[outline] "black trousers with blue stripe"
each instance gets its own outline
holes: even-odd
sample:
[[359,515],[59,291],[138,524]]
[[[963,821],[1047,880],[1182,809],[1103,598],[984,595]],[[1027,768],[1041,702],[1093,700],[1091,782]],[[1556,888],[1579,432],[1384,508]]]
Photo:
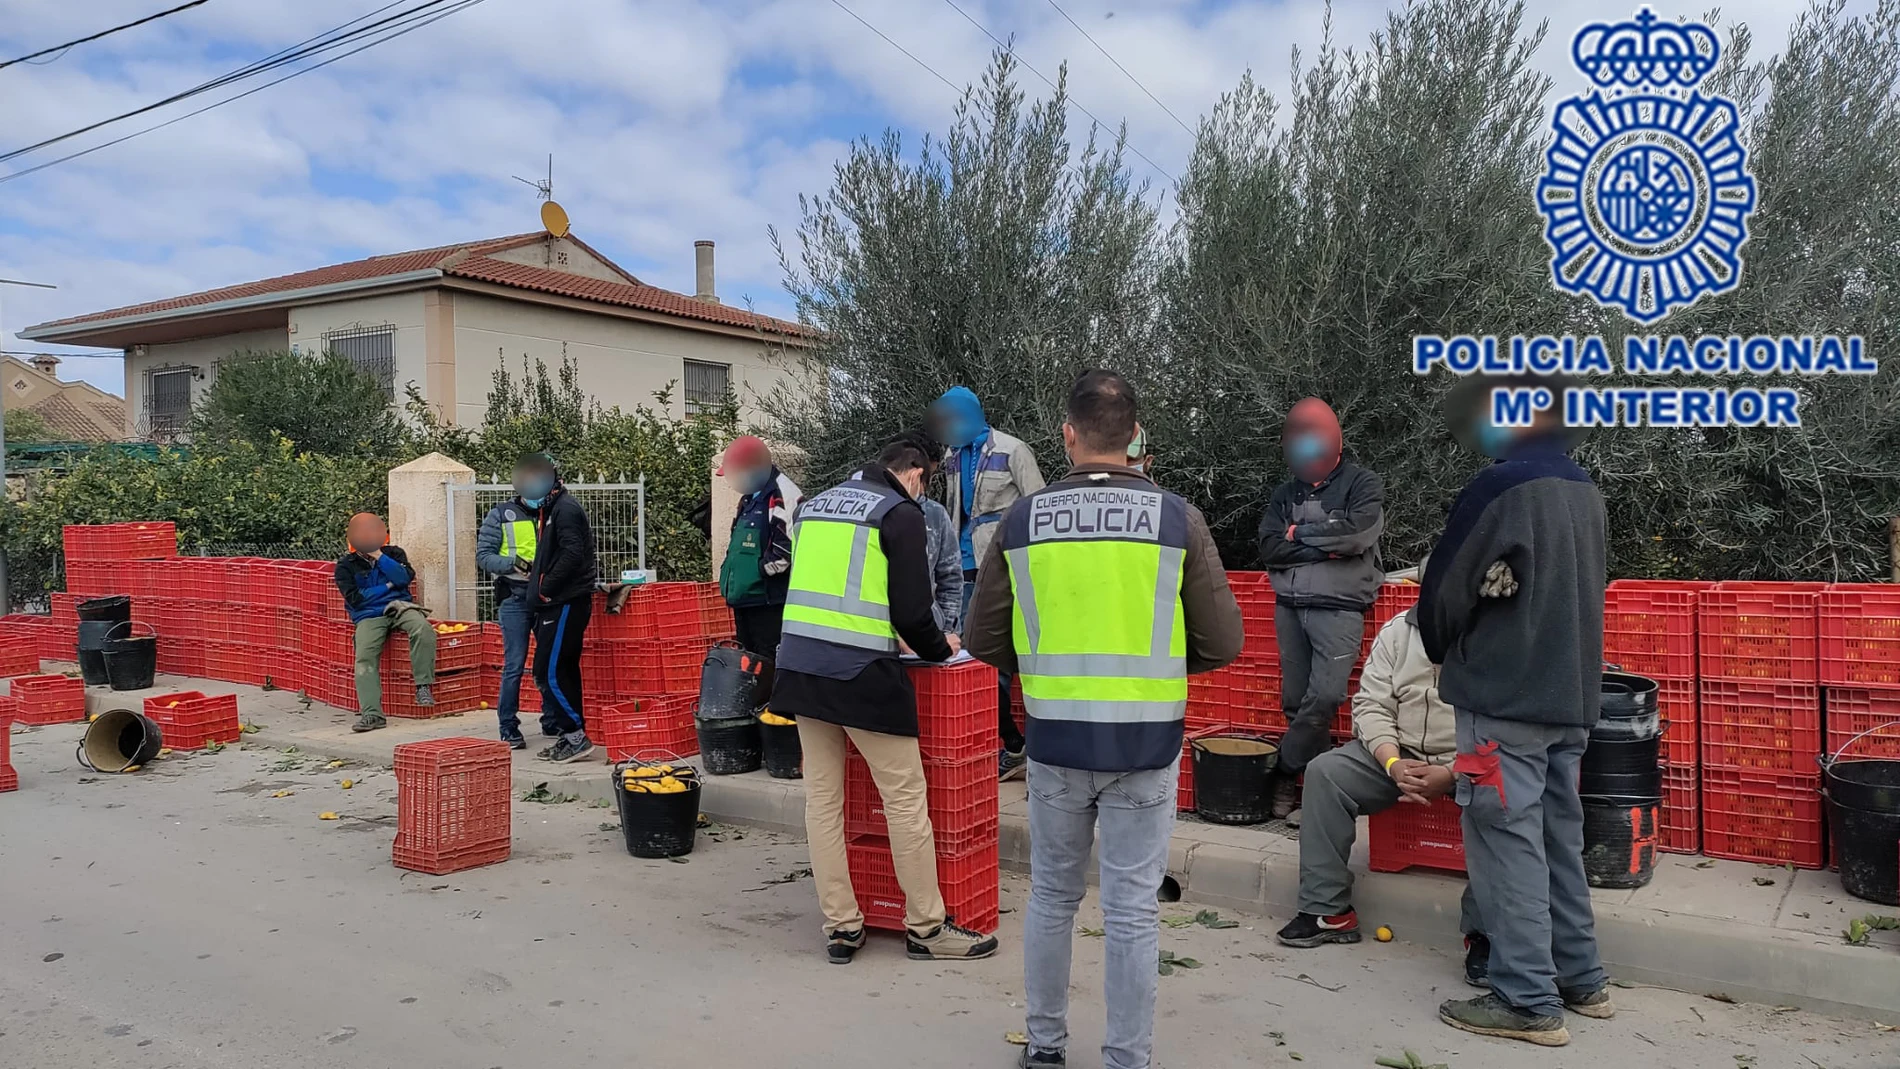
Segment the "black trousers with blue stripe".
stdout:
[[592,597],[581,597],[564,604],[538,607],[535,611],[533,626],[535,643],[534,679],[542,694],[542,726],[546,734],[566,735],[584,731],[585,726],[582,691],[581,656],[584,637],[591,615]]

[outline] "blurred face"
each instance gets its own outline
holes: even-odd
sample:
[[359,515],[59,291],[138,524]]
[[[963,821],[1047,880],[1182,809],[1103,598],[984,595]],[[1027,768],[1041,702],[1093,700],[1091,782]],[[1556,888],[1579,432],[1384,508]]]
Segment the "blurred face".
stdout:
[[762,466],[751,466],[743,467],[727,463],[725,477],[729,484],[738,492],[748,494],[763,488],[769,473],[770,468]]
[[372,516],[359,516],[352,519],[349,524],[347,537],[351,546],[361,552],[379,551],[387,542],[387,528],[379,518]]
[[525,465],[516,468],[513,474],[513,486],[524,501],[532,503],[545,499],[553,488],[555,479],[553,470],[545,466],[531,466]]

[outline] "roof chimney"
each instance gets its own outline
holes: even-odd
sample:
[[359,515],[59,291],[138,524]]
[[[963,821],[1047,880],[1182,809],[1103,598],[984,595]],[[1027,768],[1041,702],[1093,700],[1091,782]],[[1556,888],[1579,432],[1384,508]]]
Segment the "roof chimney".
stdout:
[[38,371],[51,377],[57,377],[55,370],[60,361],[59,357],[45,353],[40,353],[31,357],[28,362]]
[[717,304],[719,300],[715,293],[714,242],[710,240],[700,240],[695,242],[695,266],[696,286],[695,299]]

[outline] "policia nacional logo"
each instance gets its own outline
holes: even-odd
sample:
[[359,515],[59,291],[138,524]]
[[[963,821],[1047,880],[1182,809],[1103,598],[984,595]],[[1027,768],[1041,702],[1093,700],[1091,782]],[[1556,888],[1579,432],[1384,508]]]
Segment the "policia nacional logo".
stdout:
[[1553,118],[1556,137],[1547,154],[1547,172],[1535,189],[1538,209],[1545,218],[1554,284],[1562,290],[1591,297],[1602,306],[1619,308],[1631,319],[1647,326],[1709,294],[1725,293],[1739,284],[1748,217],[1756,205],[1756,190],[1738,134],[1737,110],[1729,100],[1701,95],[1695,88],[1715,66],[1720,49],[1712,28],[1698,23],[1663,24],[1645,7],[1629,23],[1586,25],[1572,42],[1572,60],[1598,89],[1560,103]]

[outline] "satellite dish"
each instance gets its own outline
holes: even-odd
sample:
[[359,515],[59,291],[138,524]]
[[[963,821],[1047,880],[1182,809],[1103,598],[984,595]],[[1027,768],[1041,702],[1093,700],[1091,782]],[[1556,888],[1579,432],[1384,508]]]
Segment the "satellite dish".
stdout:
[[549,200],[542,204],[540,211],[541,220],[547,233],[554,238],[563,238],[569,234],[570,223],[567,213],[558,203]]

